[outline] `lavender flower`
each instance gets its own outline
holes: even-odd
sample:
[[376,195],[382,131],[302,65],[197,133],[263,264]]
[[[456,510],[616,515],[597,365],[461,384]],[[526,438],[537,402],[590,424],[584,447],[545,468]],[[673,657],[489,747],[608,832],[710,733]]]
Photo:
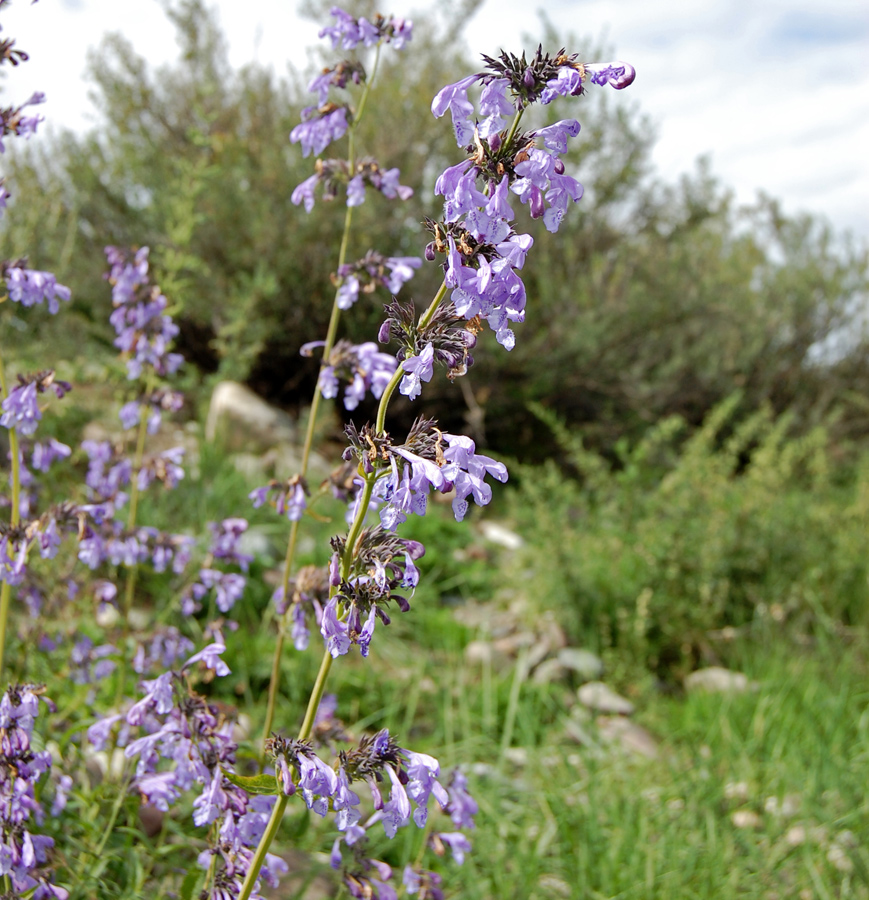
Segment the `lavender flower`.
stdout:
[[[397,365],[394,357],[379,351],[376,344],[370,341],[356,346],[343,339],[336,342],[331,351],[326,365],[321,368],[319,386],[322,394],[327,400],[337,396],[341,383],[346,383],[343,400],[345,409],[354,410],[369,390],[376,399],[380,397],[393,374]],[[317,341],[303,345],[300,352],[305,356],[311,355],[314,348],[325,343]]]
[[267,503],[274,506],[279,515],[286,515],[291,522],[300,520],[307,505],[306,499],[309,492],[305,479],[298,474],[282,482],[273,479],[268,484],[255,489],[248,495],[254,507],[259,508]]
[[[371,187],[389,199],[409,199],[413,194],[413,189],[399,183],[400,173],[396,167],[384,171],[372,157],[363,157],[357,161],[352,172],[345,160],[331,159],[318,159],[315,164],[315,173],[297,186],[290,197],[295,206],[304,203],[306,212],[310,213],[315,203],[315,189],[322,184],[324,200],[334,200],[340,190],[346,190],[348,207],[360,206],[365,201],[366,187]],[[315,127],[304,123],[293,130],[300,139]]]
[[46,897],[48,889],[56,897],[65,899],[66,891],[50,885],[49,873],[39,868],[47,862],[47,852],[54,844],[53,838],[33,833],[31,819],[41,823],[45,813],[42,805],[36,798],[36,786],[39,779],[51,769],[51,755],[46,751],[33,751],[31,743],[35,721],[38,713],[38,695],[43,691],[32,685],[15,685],[8,688],[0,700],[0,875],[8,879],[17,894],[35,887]]
[[294,127],[290,134],[290,142],[300,143],[303,157],[313,154],[318,156],[333,141],[341,138],[350,126],[347,120],[348,110],[346,106],[337,106],[328,103],[324,108],[308,107],[302,110],[302,123]]
[[398,50],[412,39],[412,23],[399,18],[376,16],[373,23],[364,18],[356,18],[337,7],[332,7],[330,13],[336,21],[334,25],[323,28],[319,33],[319,37],[326,37],[330,39],[333,49],[353,50],[360,44],[366,47],[373,47],[379,42],[390,43]]
[[140,378],[147,367],[162,376],[174,373],[184,360],[180,355],[169,351],[169,345],[178,333],[178,328],[164,312],[169,303],[157,286],[149,283],[148,247],[144,247],[134,252],[109,245],[104,251],[111,268],[107,278],[113,288],[112,297],[115,309],[109,319],[118,334],[114,344],[127,356],[128,379]]
[[57,283],[55,276],[50,273],[25,268],[21,265],[2,265],[2,271],[8,293],[9,299],[26,307],[37,305],[46,304],[50,314],[55,315],[59,310],[59,301],[69,302],[71,294],[69,288]]

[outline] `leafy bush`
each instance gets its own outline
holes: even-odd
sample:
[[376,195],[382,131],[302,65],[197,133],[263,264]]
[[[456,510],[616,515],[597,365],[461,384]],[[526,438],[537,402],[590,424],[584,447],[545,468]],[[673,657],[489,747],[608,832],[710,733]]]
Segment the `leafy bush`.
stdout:
[[520,468],[521,487],[512,497],[512,513],[531,542],[517,563],[530,578],[540,605],[558,607],[573,638],[586,644],[630,650],[660,675],[672,677],[700,661],[717,659],[733,629],[798,629],[801,634],[844,629],[865,621],[867,594],[866,530],[869,511],[869,466],[864,462],[844,484],[833,479],[832,451],[826,431],[819,426],[802,437],[789,437],[790,420],[764,409],[736,424],[733,414],[741,398],[734,396],[714,409],[698,431],[686,439],[685,422],[672,417],[653,427],[636,447],[620,446],[618,464],[614,469],[541,408],[536,411],[556,434],[578,476],[570,481],[553,461],[538,469]]

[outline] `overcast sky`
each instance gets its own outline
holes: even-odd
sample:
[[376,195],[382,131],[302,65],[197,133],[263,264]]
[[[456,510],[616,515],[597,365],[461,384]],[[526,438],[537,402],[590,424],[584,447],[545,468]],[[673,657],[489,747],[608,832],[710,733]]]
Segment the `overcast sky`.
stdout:
[[[653,157],[661,175],[669,180],[692,168],[698,155],[710,155],[714,172],[748,203],[760,188],[783,201],[787,212],[812,211],[826,216],[836,225],[869,239],[869,5],[860,0],[686,0],[546,0],[546,13],[554,23],[581,36],[604,37],[615,47],[617,57],[634,63],[639,76],[625,94],[639,103],[655,122],[659,137]],[[31,61],[11,74],[9,102],[37,89],[47,93],[48,103],[40,109],[48,122],[82,129],[94,121],[83,76],[87,48],[96,45],[105,31],[122,31],[155,64],[172,60],[178,50],[158,0],[41,0],[35,5],[17,0],[0,15],[3,32],[31,54]],[[294,0],[212,0],[229,40],[231,61],[237,66],[256,59],[283,75],[288,58],[303,68],[306,47],[316,42],[318,26],[298,17]],[[473,51],[492,53],[501,48],[519,51],[521,33],[538,33],[537,4],[522,0],[486,0],[467,29],[467,42]],[[384,0],[381,12],[411,16],[420,3]]]

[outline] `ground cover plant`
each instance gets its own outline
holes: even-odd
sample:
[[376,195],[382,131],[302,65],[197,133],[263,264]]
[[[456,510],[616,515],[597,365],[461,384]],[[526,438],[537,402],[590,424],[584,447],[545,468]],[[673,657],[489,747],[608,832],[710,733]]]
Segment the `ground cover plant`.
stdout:
[[[308,85],[314,98],[289,136],[315,169],[293,192],[292,202],[310,214],[319,200],[341,199],[347,212],[332,279],[336,290],[326,337],[302,348],[322,358],[299,470],[254,488],[246,498],[254,509],[271,508],[289,525],[280,579],[270,598],[263,598],[254,557],[244,547],[248,509],[229,508],[203,531],[177,517],[147,520],[149,494],[176,489],[185,479],[185,447],[160,444],[161,425],[185,403],[174,379],[184,360],[171,346],[178,333],[167,297],[152,279],[148,247],[106,246],[106,308],[126,377],[119,432],[72,447],[51,435],[45,421],[75,386],[50,368],[16,373],[8,382],[1,357],[2,418],[9,442],[9,518],[0,535],[0,668],[8,682],[0,705],[0,872],[5,896],[66,897],[165,895],[247,899],[278,885],[291,866],[273,847],[290,810],[300,830],[314,818],[340,885],[353,897],[444,896],[441,857],[464,863],[478,807],[461,764],[447,771],[431,753],[411,749],[395,723],[368,711],[376,691],[325,693],[334,661],[374,655],[392,618],[409,613],[425,546],[398,531],[411,516],[425,516],[429,495],[450,493],[456,522],[492,499],[491,481],[507,481],[506,465],[478,452],[473,439],[442,429],[421,411],[405,436],[386,431],[388,405],[395,391],[415,402],[436,373],[464,377],[488,333],[508,351],[525,316],[526,295],[520,273],[534,240],[520,231],[513,200],[554,234],[583,191],[561,160],[581,126],[574,118],[520,128],[527,107],[632,84],[635,70],[627,63],[587,63],[565,49],[483,59],[483,69],[441,89],[431,103],[435,118],[450,113],[460,160],[438,176],[434,192],[445,201],[441,219],[427,219],[426,262],[439,263],[443,282],[421,316],[411,302],[391,298],[375,341],[355,344],[338,336],[341,316],[380,288],[397,295],[424,260],[368,249],[355,261],[348,251],[366,239],[352,230],[354,209],[366,202],[411,200],[398,169],[359,152],[357,140],[382,52],[401,51],[412,38],[412,23],[390,17],[355,17],[335,7],[321,35],[351,57],[332,64]],[[308,467],[322,398],[339,400],[351,412],[369,392],[379,401],[374,424],[347,423],[343,461],[320,489],[308,485]],[[60,315],[71,294],[53,275],[17,259],[3,262],[5,316]],[[332,535],[324,561],[300,568],[296,556],[301,524],[327,493],[345,505],[346,530]],[[237,676],[257,667],[241,638],[266,604],[276,611],[262,722],[253,705],[260,691]],[[45,99],[37,93],[23,104],[2,109],[2,139],[33,136],[42,118],[31,111]],[[323,641],[322,659],[315,673],[285,659]],[[27,56],[6,38],[1,62],[18,66]],[[327,146],[347,136],[347,158],[321,158]]]

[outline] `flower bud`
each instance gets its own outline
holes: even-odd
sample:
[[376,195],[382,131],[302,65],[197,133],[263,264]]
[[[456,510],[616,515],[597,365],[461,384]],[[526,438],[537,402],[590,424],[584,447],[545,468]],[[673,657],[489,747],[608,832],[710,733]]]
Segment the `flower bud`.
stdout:
[[530,89],[534,86],[535,82],[534,75],[531,68],[527,67],[524,74],[523,78],[523,82],[526,87]]
[[430,242],[426,247],[424,252],[425,258],[429,261],[434,261],[436,258],[436,252],[434,242]]
[[382,323],[379,330],[377,338],[379,343],[388,343],[390,339],[390,326],[391,324],[389,318]]
[[496,133],[488,138],[489,146],[492,152],[497,153],[500,149],[502,145],[502,140],[500,134]]
[[556,159],[554,165],[554,169],[556,173],[560,175],[564,173],[565,169],[562,159]]

